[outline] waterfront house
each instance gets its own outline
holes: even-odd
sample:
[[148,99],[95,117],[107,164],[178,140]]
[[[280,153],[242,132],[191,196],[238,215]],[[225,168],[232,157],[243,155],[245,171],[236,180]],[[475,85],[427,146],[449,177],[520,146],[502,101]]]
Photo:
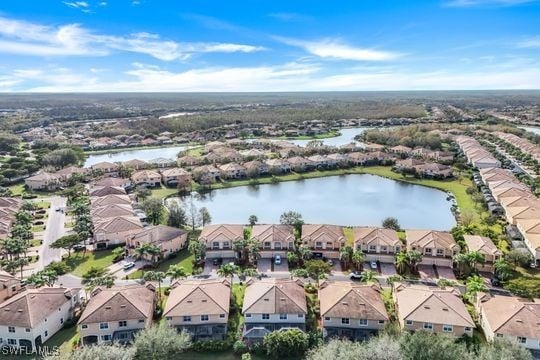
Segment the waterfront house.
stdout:
[[58,179],[61,183],[66,184],[71,178],[74,174],[78,174],[85,175],[88,173],[88,169],[79,167],[72,166],[61,169],[54,174],[58,177]]
[[162,180],[165,185],[172,187],[176,187],[180,184],[187,185],[191,184],[192,178],[191,174],[187,171],[183,169],[179,168],[169,168],[171,169],[166,169],[161,172]]
[[197,165],[201,163],[201,158],[188,155],[180,157],[179,156],[178,163],[179,165],[188,166],[193,166]]
[[293,156],[295,157],[288,158],[287,161],[288,161],[290,165],[292,170],[296,172],[302,172],[311,170],[314,166],[314,163],[310,160],[303,157],[297,156]]
[[111,186],[96,186],[91,188],[89,192],[89,196],[94,197],[100,197],[110,195],[126,195],[126,191],[123,187]]
[[484,264],[476,263],[476,267],[478,271],[493,271],[493,265],[495,261],[502,257],[502,253],[495,245],[489,237],[482,236],[476,235],[464,235],[464,240],[467,246],[469,252],[477,252],[483,255],[485,260]]
[[139,185],[151,187],[159,187],[161,184],[161,174],[156,171],[150,170],[142,170],[136,172],[132,174],[131,178],[132,178],[134,184],[138,186]]
[[42,288],[30,289],[16,294],[0,304],[0,347],[6,346],[16,348],[20,348],[29,352],[46,342],[56,333],[64,327],[65,323],[72,319],[75,311],[79,304],[79,289],[72,289],[61,287],[40,287]]
[[[143,244],[148,243],[155,245],[161,250],[160,259],[165,259],[170,255],[184,249],[187,245],[187,232],[177,228],[164,225],[158,225],[143,229],[127,238],[126,244],[128,248],[131,251]],[[151,257],[147,256],[149,261]]]
[[244,339],[248,341],[261,341],[266,334],[277,330],[295,328],[305,331],[305,326],[307,311],[306,297],[303,282],[286,279],[282,279],[266,278],[261,280],[250,280],[246,283],[246,287],[242,311],[245,320],[243,332]]
[[123,194],[125,195],[112,194],[114,195],[109,195],[98,197],[100,196],[95,196],[90,198],[90,201],[93,207],[107,206],[115,204],[128,204],[128,206],[132,202],[128,195]]
[[205,165],[203,166],[197,167],[193,169],[192,173],[195,180],[199,182],[214,182],[220,179],[220,175],[221,175],[220,171],[215,167],[212,165]]
[[359,152],[353,152],[348,154],[348,159],[350,164],[355,166],[359,166],[366,165],[369,160],[368,156],[366,154]]
[[141,170],[146,168],[150,165],[145,161],[137,159],[131,159],[133,160],[124,161],[123,164],[125,166],[132,169],[137,170]]
[[220,171],[223,177],[229,179],[238,179],[245,178],[246,176],[246,168],[243,166],[239,164],[235,163],[230,163],[219,166]]
[[270,159],[265,161],[265,162],[269,169],[269,172],[274,173],[287,173],[291,171],[291,167],[290,163],[286,160],[282,159]]
[[514,296],[477,293],[476,308],[479,318],[479,322],[488,341],[492,341],[496,339],[504,338],[513,341],[526,348],[535,351],[540,351],[540,300],[536,299],[527,299]]
[[91,184],[95,187],[121,187],[125,189],[126,189],[132,186],[132,184],[131,179],[125,178],[121,178],[107,177],[97,180]]
[[357,251],[361,251],[365,253],[365,257],[367,261],[379,261],[385,263],[395,263],[395,254],[401,251],[404,247],[403,243],[399,240],[397,232],[395,230],[375,227],[353,227],[354,246]]
[[143,285],[135,284],[134,285],[116,286],[110,288],[98,287],[91,292],[91,296],[78,322],[78,327],[80,332],[83,345],[104,344],[116,342],[126,343],[132,341],[135,333],[152,325],[152,320],[156,302],[156,291],[152,284]]
[[377,285],[365,285],[349,282],[340,281],[332,282],[325,281],[320,285],[318,294],[320,303],[320,312],[324,338],[331,338],[336,337],[341,338],[345,337],[352,340],[364,340],[375,335],[388,324],[390,320],[381,296],[381,288]]
[[459,252],[459,246],[455,241],[453,237],[450,233],[446,232],[430,230],[406,230],[406,238],[407,250],[414,250],[419,251],[422,255],[422,260],[421,264],[428,265],[434,265],[452,267],[453,261],[453,256]]
[[199,237],[199,241],[206,245],[206,258],[227,258],[231,259],[236,257],[235,251],[233,249],[233,245],[234,241],[243,239],[244,235],[244,225],[235,225],[220,224],[216,225],[208,225],[203,228]]
[[158,158],[150,160],[149,159],[148,163],[153,166],[160,168],[165,168],[172,167],[176,165],[176,161],[166,158]]
[[178,281],[173,284],[163,314],[166,323],[169,327],[173,327],[180,331],[186,331],[195,341],[208,340],[223,340],[227,332],[227,326],[231,296],[231,289],[230,282],[225,279],[207,279],[205,280],[188,280]]
[[295,238],[292,226],[279,224],[277,225],[267,225],[259,224],[253,226],[251,236],[259,245],[260,253],[261,258],[272,258],[278,255],[284,257],[286,256],[286,252],[294,250],[294,244]]
[[339,252],[341,247],[345,246],[345,235],[341,226],[333,225],[307,225],[302,225],[301,239],[302,243],[310,248],[314,256],[318,256],[335,259],[339,259]]
[[110,176],[117,177],[118,175],[118,170],[119,166],[117,164],[109,162],[100,162],[90,166],[90,169],[94,171],[102,172],[105,176]]
[[247,176],[252,177],[268,174],[269,170],[269,168],[267,164],[261,161],[257,160],[253,160],[253,161],[246,162],[242,165],[246,168],[246,172]]
[[453,171],[451,166],[435,163],[426,163],[415,166],[416,173],[424,177],[440,179],[448,178],[453,176]]
[[465,305],[460,297],[460,292],[452,287],[444,288],[429,286],[404,283],[394,283],[393,294],[398,321],[401,328],[407,331],[414,331],[421,330],[441,334],[453,335],[457,337],[464,335],[472,336],[475,325]]

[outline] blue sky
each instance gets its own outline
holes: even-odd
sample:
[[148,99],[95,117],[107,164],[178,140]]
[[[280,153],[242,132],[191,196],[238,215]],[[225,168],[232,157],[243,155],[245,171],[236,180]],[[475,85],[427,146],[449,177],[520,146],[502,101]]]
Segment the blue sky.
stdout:
[[294,0],[194,1],[128,0],[77,1],[37,0],[0,0],[0,91],[272,91],[521,89],[540,88],[540,0],[356,0],[342,1]]

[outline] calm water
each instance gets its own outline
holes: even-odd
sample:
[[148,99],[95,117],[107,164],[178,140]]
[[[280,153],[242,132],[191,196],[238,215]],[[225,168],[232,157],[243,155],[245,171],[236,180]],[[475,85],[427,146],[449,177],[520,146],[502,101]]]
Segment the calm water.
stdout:
[[537,135],[540,135],[540,127],[518,127],[525,130],[529,132],[531,132]]
[[[357,127],[355,128],[344,128],[340,130],[340,135],[336,137],[320,139],[325,145],[332,146],[340,146],[345,145],[351,143],[356,143],[354,137],[362,133],[370,127]],[[306,146],[311,140],[288,140],[291,142],[300,146]]]
[[[197,194],[192,195],[196,207],[206,206],[211,214],[213,223],[246,223],[251,214],[257,215],[260,223],[278,223],[280,215],[285,211],[292,210],[300,212],[307,223],[326,223],[344,225],[366,225],[379,226],[384,218],[391,216],[396,217],[403,228],[448,230],[455,225],[455,220],[450,210],[451,203],[446,200],[446,193],[435,189],[404,183],[372,175],[362,174],[347,175],[287,182],[265,185],[240,187],[215,190],[208,194],[201,195]],[[190,201],[188,197],[181,199],[173,198],[168,201]]]
[[125,150],[126,151],[90,155],[83,166],[88,167],[96,163],[105,161],[112,162],[121,162],[136,159],[146,161],[158,158],[176,159],[178,152],[185,150],[188,146],[175,146],[169,147],[143,149]]

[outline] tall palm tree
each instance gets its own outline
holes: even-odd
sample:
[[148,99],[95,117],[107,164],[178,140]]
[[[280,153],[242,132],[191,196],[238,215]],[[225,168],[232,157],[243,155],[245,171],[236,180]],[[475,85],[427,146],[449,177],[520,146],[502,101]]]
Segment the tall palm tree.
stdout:
[[363,263],[365,259],[364,253],[361,251],[354,251],[351,258],[352,263],[354,266],[356,270],[360,270],[362,267]]
[[463,253],[459,253],[455,255],[454,254],[453,260],[456,264],[459,272],[462,275],[466,274],[465,273],[465,267],[470,265],[469,264],[469,259],[468,254]]
[[158,298],[161,299],[161,285],[162,281],[166,278],[166,274],[164,272],[158,271],[148,271],[143,275],[143,279],[147,281],[156,281],[158,284]]
[[183,266],[177,265],[171,265],[168,270],[166,274],[168,276],[172,279],[170,280],[182,279],[187,277],[187,273],[184,268]]
[[409,259],[406,252],[401,252],[401,251],[396,254],[395,264],[396,268],[399,273],[404,273],[406,268],[407,267],[409,263]]
[[296,265],[297,264],[299,260],[298,255],[294,252],[288,252],[287,254],[287,258],[288,264],[292,265]]
[[475,270],[477,264],[481,264],[485,263],[485,256],[477,251],[472,251],[467,254],[467,256],[469,265],[473,271],[474,270]]
[[501,281],[504,281],[510,278],[512,274],[512,268],[510,264],[502,258],[498,258],[494,263],[494,266],[495,272],[498,277]]
[[340,261],[343,262],[345,268],[348,268],[352,258],[353,252],[353,248],[350,246],[346,246],[340,249]]
[[415,271],[416,273],[418,264],[422,261],[422,254],[419,252],[415,250],[412,250],[407,252],[408,263],[411,269]]
[[227,263],[219,267],[217,272],[219,276],[224,277],[230,277],[231,279],[231,287],[232,287],[234,275],[239,273],[239,267],[231,263]]
[[486,292],[488,289],[485,283],[483,278],[477,275],[474,275],[466,279],[466,292],[464,296],[467,299],[472,303],[473,302],[475,297],[478,292]]
[[312,252],[307,246],[303,245],[302,245],[298,247],[298,252],[300,256],[300,259],[304,262],[312,258]]
[[364,270],[362,273],[362,281],[368,282],[372,282],[376,280],[375,278],[375,274],[373,271],[369,270]]

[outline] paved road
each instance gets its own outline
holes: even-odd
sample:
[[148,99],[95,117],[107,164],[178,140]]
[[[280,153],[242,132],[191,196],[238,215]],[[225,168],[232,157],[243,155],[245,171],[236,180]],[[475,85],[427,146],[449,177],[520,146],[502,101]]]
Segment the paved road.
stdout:
[[35,270],[36,271],[40,270],[53,261],[57,261],[61,260],[61,249],[52,249],[49,245],[62,236],[65,235],[66,231],[64,227],[65,223],[65,212],[55,211],[57,207],[65,209],[67,201],[65,197],[55,196],[50,198],[51,205],[45,231],[43,237],[43,244],[41,247],[39,255],[39,260]]

